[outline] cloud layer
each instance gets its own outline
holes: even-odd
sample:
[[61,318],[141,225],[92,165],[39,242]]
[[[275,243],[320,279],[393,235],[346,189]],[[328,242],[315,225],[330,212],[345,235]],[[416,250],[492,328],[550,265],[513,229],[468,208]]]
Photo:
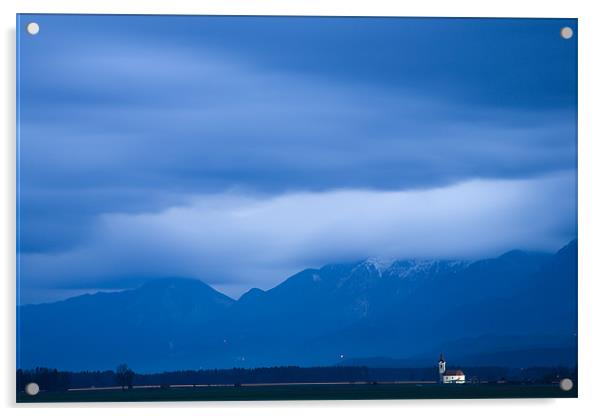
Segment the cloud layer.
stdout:
[[123,286],[128,279],[181,275],[199,277],[234,293],[249,285],[267,287],[299,268],[370,255],[431,256],[471,256],[515,247],[553,249],[574,236],[576,149],[576,45],[554,35],[558,25],[574,24],[573,20],[516,20],[350,19],[172,18],[35,16],[44,28],[44,35],[20,39],[19,229],[23,287],[72,288]]
[[[92,243],[73,251],[57,254],[29,254],[24,256],[24,273],[29,276],[41,276],[59,287],[76,287],[85,282],[92,287],[104,285],[108,276],[123,280],[134,277],[185,276],[199,278],[234,296],[251,287],[270,288],[294,272],[309,266],[317,267],[327,262],[353,260],[371,256],[399,258],[471,258],[495,255],[516,247],[533,250],[555,251],[575,235],[574,223],[567,223],[566,218],[575,218],[575,176],[567,173],[542,179],[505,181],[472,181],[448,187],[413,191],[376,191],[346,190],[317,193],[296,193],[265,197],[226,193],[192,197],[186,204],[150,214],[106,214],[101,217]],[[561,200],[556,197],[557,188],[571,190]],[[45,280],[36,282],[37,286],[45,287]]]

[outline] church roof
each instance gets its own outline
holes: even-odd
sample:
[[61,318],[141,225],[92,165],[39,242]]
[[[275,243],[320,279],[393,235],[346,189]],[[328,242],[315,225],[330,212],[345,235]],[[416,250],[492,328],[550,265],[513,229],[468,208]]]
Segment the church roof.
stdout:
[[463,371],[459,370],[447,370],[444,374],[444,375],[449,376],[462,376],[464,375]]

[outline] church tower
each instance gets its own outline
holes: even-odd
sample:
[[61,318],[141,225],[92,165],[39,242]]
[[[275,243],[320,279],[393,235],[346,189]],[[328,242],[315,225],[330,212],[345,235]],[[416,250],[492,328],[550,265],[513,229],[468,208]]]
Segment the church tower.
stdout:
[[439,376],[439,380],[442,384],[443,380],[443,377],[446,371],[446,362],[444,358],[443,353],[442,354],[441,352],[440,357],[438,364]]

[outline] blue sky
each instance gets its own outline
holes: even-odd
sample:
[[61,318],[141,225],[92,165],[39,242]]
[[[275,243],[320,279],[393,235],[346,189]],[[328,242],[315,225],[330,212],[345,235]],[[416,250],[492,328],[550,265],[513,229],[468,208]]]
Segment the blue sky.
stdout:
[[[372,256],[471,258],[494,255],[513,248],[553,251],[576,236],[576,191],[577,41],[560,37],[560,28],[570,25],[577,34],[576,19],[451,19],[133,16],[21,15],[19,22],[20,196],[20,237],[21,303],[59,299],[80,292],[130,287],[146,279],[175,276],[196,277],[235,297],[251,287],[269,288],[299,269]],[[33,37],[21,31],[30,20],[40,23],[40,33]]]

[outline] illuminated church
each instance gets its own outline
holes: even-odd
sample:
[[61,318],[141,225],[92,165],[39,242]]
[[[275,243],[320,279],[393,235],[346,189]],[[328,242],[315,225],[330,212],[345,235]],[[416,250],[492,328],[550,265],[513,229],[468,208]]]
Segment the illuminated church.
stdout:
[[440,383],[451,384],[465,384],[465,374],[460,370],[446,370],[446,362],[444,358],[443,353],[441,353],[439,362],[438,363],[439,375],[439,379]]

